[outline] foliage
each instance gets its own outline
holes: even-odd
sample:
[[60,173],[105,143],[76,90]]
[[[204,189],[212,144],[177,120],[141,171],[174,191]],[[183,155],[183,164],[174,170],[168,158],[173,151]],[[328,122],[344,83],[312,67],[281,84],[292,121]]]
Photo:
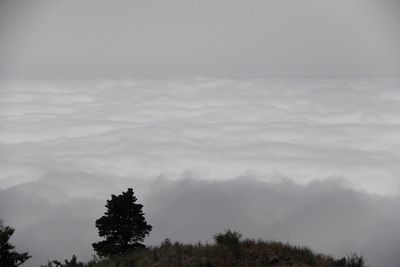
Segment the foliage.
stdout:
[[109,257],[117,255],[121,255],[144,247],[143,243],[145,236],[149,234],[152,228],[145,220],[143,210],[142,212],[143,205],[136,203],[137,199],[134,195],[132,188],[128,188],[128,190],[117,196],[116,195],[112,195],[110,200],[107,200],[105,215],[96,220],[96,226],[98,229],[100,236],[105,238],[105,240],[94,243],[92,245],[97,254],[102,257]]
[[[306,247],[300,247],[273,241],[268,241],[248,239],[242,240],[239,232],[229,230],[222,233],[216,234],[214,237],[216,244],[201,243],[193,244],[184,244],[166,239],[158,246],[148,248],[144,250],[137,250],[131,253],[95,262],[88,263],[83,267],[194,267],[225,267],[229,266],[244,267],[250,266],[255,267],[267,266],[280,267],[294,266],[303,267],[365,267],[365,262],[363,258],[353,254],[345,258],[340,259],[336,259],[328,255],[318,254]],[[229,246],[235,247],[236,249],[230,249]],[[239,257],[236,256],[239,251]]]
[[359,256],[355,253],[351,253],[353,254],[347,255],[347,257],[336,261],[336,263],[341,264],[343,265],[339,265],[337,266],[355,267],[361,267],[365,266],[366,262],[363,256]]
[[241,257],[240,256],[240,252],[239,245],[241,237],[241,233],[237,231],[225,230],[225,232],[223,233],[219,233],[214,235],[214,239],[217,245],[221,246],[223,249],[227,249],[231,251],[235,256],[237,258]]
[[225,233],[219,233],[214,235],[214,239],[217,244],[220,245],[229,247],[233,247],[239,245],[240,240],[242,235],[241,234],[241,233],[237,231],[225,230]]
[[64,263],[62,263],[56,260],[54,260],[50,262],[49,261],[47,265],[43,265],[40,267],[84,267],[88,265],[83,263],[84,262],[79,262],[76,256],[74,254],[71,259],[71,260],[66,259],[65,258]]
[[9,242],[10,237],[12,236],[15,230],[12,228],[8,226],[3,226],[2,222],[0,222],[0,266],[14,267],[22,264],[31,257],[27,252],[21,253],[16,252],[14,249],[15,247],[11,244]]

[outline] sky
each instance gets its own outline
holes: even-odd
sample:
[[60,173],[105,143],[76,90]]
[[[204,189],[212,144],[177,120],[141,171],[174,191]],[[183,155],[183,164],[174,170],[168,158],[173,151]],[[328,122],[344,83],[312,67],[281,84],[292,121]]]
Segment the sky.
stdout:
[[28,250],[33,257],[23,267],[39,266],[52,259],[63,259],[76,254],[81,260],[89,260],[94,253],[90,245],[99,239],[93,222],[104,213],[106,199],[131,187],[144,207],[146,218],[154,228],[146,243],[154,246],[166,238],[183,242],[211,241],[214,234],[228,228],[241,231],[245,237],[271,239],[309,246],[316,251],[341,256],[354,252],[365,255],[370,267],[394,266],[399,263],[400,235],[400,179],[400,92],[400,2],[395,0],[345,0],[187,1],[159,1],[89,0],[49,1],[3,0],[0,4],[0,219],[17,230],[12,240],[19,251]]
[[80,1],[76,0],[64,1],[41,0],[35,1],[19,0],[5,1],[0,2],[0,73],[7,76],[120,77],[189,77],[199,75],[225,77],[305,76],[400,75],[400,2],[396,0],[355,0],[351,1],[307,0],[294,1],[288,0],[245,1],[241,0],[188,1],[180,0],[164,1],[92,0]]

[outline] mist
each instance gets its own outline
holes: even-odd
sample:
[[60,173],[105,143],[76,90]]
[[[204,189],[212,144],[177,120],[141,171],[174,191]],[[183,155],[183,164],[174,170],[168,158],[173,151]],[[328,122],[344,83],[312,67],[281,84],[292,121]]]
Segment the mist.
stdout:
[[183,242],[212,241],[212,235],[227,228],[239,230],[245,237],[273,239],[311,247],[316,251],[341,256],[354,251],[366,257],[370,266],[396,266],[399,244],[399,169],[398,164],[400,143],[398,78],[340,79],[198,79],[109,80],[81,80],[3,81],[1,85],[0,180],[0,219],[16,228],[15,243],[18,249],[29,251],[34,257],[23,266],[39,266],[48,260],[70,258],[74,253],[81,259],[90,259],[93,254],[90,244],[98,240],[94,221],[103,214],[106,198],[132,187],[144,207],[147,220],[155,227],[146,243],[155,245],[167,238]]
[[69,258],[75,253],[81,260],[89,260],[94,253],[90,244],[99,240],[94,223],[103,213],[106,199],[131,187],[144,207],[146,218],[154,227],[145,244],[156,245],[166,238],[184,242],[212,242],[212,235],[229,228],[243,232],[244,237],[283,241],[311,247],[315,251],[341,257],[354,251],[366,257],[369,267],[394,266],[399,263],[400,235],[399,195],[400,155],[400,0],[311,0],[183,1],[75,0],[63,1],[41,0],[0,1],[0,218],[16,229],[12,240],[18,251],[28,251],[33,256],[23,267],[39,266],[48,260]]
[[286,0],[250,1],[147,1],[61,1],[40,0],[35,2],[19,0],[15,1],[2,1],[0,5],[0,72],[6,77],[153,77],[191,77],[200,75],[216,77],[333,76],[383,76],[400,74],[400,16],[400,3],[394,0],[319,1],[313,0],[290,1]]
[[[50,259],[70,258],[75,253],[80,259],[89,260],[94,253],[91,248],[91,243],[99,240],[93,222],[104,213],[105,199],[109,198],[111,193],[118,193],[125,190],[124,186],[132,186],[137,189],[140,202],[144,204],[146,217],[154,228],[146,243],[154,246],[166,238],[178,241],[195,243],[199,241],[211,243],[213,234],[229,228],[241,231],[245,237],[282,241],[301,246],[305,245],[320,253],[328,253],[338,257],[354,252],[366,257],[370,266],[395,266],[399,261],[400,235],[398,227],[400,220],[399,214],[393,211],[400,209],[399,197],[379,196],[358,192],[343,186],[339,180],[330,180],[300,185],[285,179],[273,183],[262,181],[255,177],[243,176],[224,181],[204,181],[199,177],[183,178],[175,181],[158,178],[145,182],[133,177],[117,184],[108,178],[74,172],[76,173],[54,173],[36,182],[32,182],[6,189],[0,190],[0,200],[1,216],[7,218],[6,223],[14,225],[17,229],[14,241],[20,250],[29,250],[33,258],[23,266],[37,266],[45,263]],[[78,193],[84,184],[89,185],[92,192],[70,198],[67,193]],[[147,190],[143,190],[143,183],[146,183]]]

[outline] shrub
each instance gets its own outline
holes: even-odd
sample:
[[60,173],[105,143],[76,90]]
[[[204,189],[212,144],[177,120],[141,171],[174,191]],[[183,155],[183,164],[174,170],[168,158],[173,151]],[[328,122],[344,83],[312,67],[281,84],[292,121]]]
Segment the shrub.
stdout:
[[363,256],[359,256],[355,253],[352,253],[346,257],[346,267],[364,267],[366,262]]
[[236,258],[240,258],[240,245],[241,233],[237,231],[225,230],[225,233],[221,233],[214,235],[214,239],[217,245],[221,246],[229,250]]
[[47,263],[47,265],[41,265],[41,267],[85,267],[85,265],[83,262],[79,262],[76,256],[74,254],[71,259],[71,260],[66,259],[65,258],[64,263],[58,262],[60,261],[54,260],[52,261]]
[[219,233],[214,235],[214,239],[216,243],[217,244],[223,246],[230,247],[234,247],[239,245],[241,237],[242,237],[241,233],[237,231],[225,230],[225,233]]

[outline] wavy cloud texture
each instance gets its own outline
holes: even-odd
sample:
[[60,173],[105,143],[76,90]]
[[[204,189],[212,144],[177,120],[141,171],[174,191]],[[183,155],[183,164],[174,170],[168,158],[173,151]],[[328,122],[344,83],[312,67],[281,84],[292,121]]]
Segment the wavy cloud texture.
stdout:
[[281,240],[308,245],[319,251],[340,255],[355,250],[366,255],[372,266],[393,266],[399,260],[395,251],[399,249],[399,198],[400,108],[399,79],[379,78],[372,79],[310,80],[249,79],[239,80],[198,78],[183,80],[138,80],[2,81],[0,85],[0,217],[16,228],[15,241],[19,248],[30,250],[34,258],[26,266],[36,266],[51,258],[69,257],[73,253],[86,259],[92,253],[90,243],[97,239],[94,221],[104,210],[105,199],[131,186],[144,204],[149,220],[154,226],[154,231],[148,241],[151,245],[167,237],[184,241],[209,240],[212,234],[228,227],[239,229],[246,236]]

